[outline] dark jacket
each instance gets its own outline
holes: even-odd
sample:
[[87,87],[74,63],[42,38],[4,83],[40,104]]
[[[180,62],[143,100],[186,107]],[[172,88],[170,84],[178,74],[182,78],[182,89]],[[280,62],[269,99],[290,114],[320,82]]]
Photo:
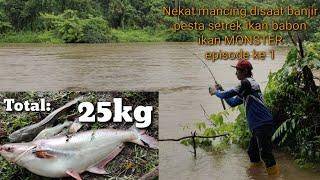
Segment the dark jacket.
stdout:
[[238,105],[244,103],[246,115],[250,130],[253,130],[263,125],[272,125],[273,123],[272,115],[265,105],[263,99],[259,84],[252,78],[248,76],[248,78],[243,79],[239,85],[235,87],[225,91],[219,90],[216,92],[216,96],[220,98],[225,99],[228,104],[233,107]]

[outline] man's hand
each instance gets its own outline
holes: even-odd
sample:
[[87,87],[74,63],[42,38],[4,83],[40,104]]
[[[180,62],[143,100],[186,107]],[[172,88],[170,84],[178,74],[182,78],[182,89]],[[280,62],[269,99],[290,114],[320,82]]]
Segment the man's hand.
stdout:
[[216,84],[215,87],[217,90],[223,90],[222,86],[220,84]]
[[210,86],[209,89],[209,93],[211,96],[216,94],[217,89],[216,88],[215,86]]
[[216,84],[214,85],[209,87],[209,93],[211,96],[216,94],[217,90],[219,90],[223,91],[223,89],[221,85],[220,84]]

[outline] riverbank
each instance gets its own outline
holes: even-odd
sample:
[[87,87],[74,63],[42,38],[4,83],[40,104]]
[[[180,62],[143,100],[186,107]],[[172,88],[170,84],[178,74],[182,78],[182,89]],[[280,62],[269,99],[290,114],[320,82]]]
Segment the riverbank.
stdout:
[[0,43],[45,43],[56,44],[60,44],[64,43],[63,41],[54,35],[54,33],[48,31],[40,32],[33,32],[30,31],[26,32],[12,32],[4,34],[2,34],[0,39]]
[[[111,40],[108,42],[165,42],[168,37],[168,33],[164,30],[142,29],[111,29],[110,32]],[[36,32],[26,31],[22,31],[20,32],[11,32],[4,34],[0,35],[0,43],[34,43],[55,44],[64,44],[65,42],[57,36],[51,31]]]

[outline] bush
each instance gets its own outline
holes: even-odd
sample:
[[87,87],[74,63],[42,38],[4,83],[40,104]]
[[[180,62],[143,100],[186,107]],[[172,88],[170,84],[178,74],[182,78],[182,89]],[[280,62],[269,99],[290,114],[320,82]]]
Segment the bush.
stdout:
[[160,42],[165,40],[166,36],[165,32],[156,30],[146,29],[141,30],[139,29],[114,29],[112,30],[111,31],[112,37],[112,41],[119,42]]
[[0,34],[2,34],[8,32],[12,27],[10,23],[9,22],[1,21],[0,19]]
[[245,110],[243,105],[242,105],[238,107],[239,111],[239,114],[235,120],[234,125],[233,131],[230,133],[233,133],[233,141],[234,143],[239,145],[243,148],[248,148],[251,136],[251,135],[246,118],[245,114]]
[[281,147],[285,147],[291,151],[300,162],[320,162],[320,125],[319,121],[320,113],[319,109],[320,97],[319,89],[317,86],[317,93],[312,92],[306,83],[306,78],[303,69],[310,68],[319,69],[320,67],[319,59],[315,58],[320,54],[315,53],[312,48],[314,46],[310,45],[306,49],[306,57],[302,59],[298,57],[298,52],[296,49],[292,49],[288,54],[287,59],[283,67],[277,72],[270,74],[269,81],[265,90],[265,99],[273,114],[277,127],[276,131],[273,138]]
[[[216,141],[216,139],[202,138],[196,138],[196,144],[201,148],[207,151],[215,152],[224,150],[228,145],[232,144],[237,144],[244,148],[245,148],[249,145],[250,137],[251,137],[246,119],[245,114],[244,106],[242,105],[235,108],[233,108],[214,114],[210,115],[210,119],[208,119],[213,125],[208,126],[205,122],[200,122],[196,123],[196,128],[199,135],[204,136],[214,136],[222,134],[228,134],[228,136],[223,137]],[[237,117],[234,122],[225,122],[225,119],[228,118],[230,111],[233,111],[238,109],[239,113]],[[193,143],[191,139],[187,139],[180,142],[185,145],[192,145]]]
[[10,23],[6,17],[3,11],[0,10],[0,34],[6,33],[7,32],[12,29],[12,27]]
[[101,17],[94,17],[90,15],[87,19],[83,19],[79,18],[76,11],[70,10],[66,10],[65,12],[59,15],[47,14],[43,14],[41,15],[44,20],[47,30],[53,30],[64,42],[69,43],[101,43],[109,41],[111,38],[110,33],[109,27],[108,29],[107,22]]
[[94,17],[90,16],[89,19],[84,20],[83,29],[83,35],[80,41],[78,42],[95,43],[101,43],[109,41],[112,38],[109,32],[110,32],[108,25],[107,27],[107,22],[101,17]]
[[187,42],[194,41],[196,40],[196,36],[195,32],[183,31],[179,31],[177,32],[171,32],[166,40],[166,41],[177,42]]

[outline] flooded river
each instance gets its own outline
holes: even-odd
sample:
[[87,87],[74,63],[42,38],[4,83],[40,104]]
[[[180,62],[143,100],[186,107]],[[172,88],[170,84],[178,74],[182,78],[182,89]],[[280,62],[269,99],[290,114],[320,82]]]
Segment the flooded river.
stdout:
[[[54,45],[13,44],[0,46],[0,79],[2,91],[53,90],[126,90],[160,91],[160,138],[174,138],[189,135],[190,130],[183,130],[184,126],[188,125],[192,127],[194,122],[205,118],[199,104],[202,104],[209,114],[222,110],[222,106],[217,98],[209,96],[207,87],[213,82],[208,72],[193,53],[202,56],[205,51],[213,50],[213,47],[200,47],[194,44],[186,43],[136,43],[132,44]],[[213,155],[200,151],[196,161],[190,152],[191,149],[176,142],[161,142],[160,147],[160,179],[264,179],[268,177],[263,173],[254,176],[247,173],[246,168],[249,163],[245,150],[232,146],[226,153]],[[254,78],[265,88],[268,73],[273,72],[280,68],[284,62],[287,48],[276,48],[276,60],[253,61],[254,71]],[[281,179],[320,179],[320,174],[299,169],[288,155],[278,152],[276,155],[282,171]],[[235,71],[230,65],[236,63],[233,61],[219,61],[214,63],[208,62],[217,79],[225,87],[233,86],[237,83]],[[261,50],[268,50],[268,47],[254,47]],[[230,50],[234,47],[223,47]]]

